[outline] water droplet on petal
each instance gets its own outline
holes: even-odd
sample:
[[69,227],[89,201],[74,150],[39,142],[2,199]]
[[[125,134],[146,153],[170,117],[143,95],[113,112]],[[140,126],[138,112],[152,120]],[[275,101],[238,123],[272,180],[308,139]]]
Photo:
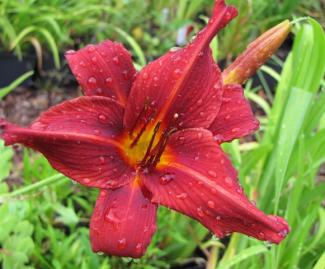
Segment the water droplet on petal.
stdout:
[[180,199],[186,199],[188,195],[186,193],[182,193],[175,196],[177,197],[175,198]]
[[140,243],[139,242],[136,246],[136,251],[137,253],[141,253],[142,251],[142,244]]
[[109,77],[105,79],[106,84],[110,85],[112,83],[113,79],[110,77]]
[[208,174],[213,177],[217,177],[217,173],[214,171],[210,170],[209,169]]
[[205,216],[204,215],[204,213],[201,207],[198,207],[197,210],[198,215],[201,217]]
[[91,77],[88,79],[88,83],[92,85],[96,85],[97,81],[95,77]]
[[174,114],[174,119],[175,119],[179,118],[179,114],[177,113]]
[[118,246],[117,244],[118,249],[123,250],[126,246],[126,239],[124,238],[119,240],[118,241]]
[[143,75],[143,79],[146,79],[144,80],[148,79],[149,76],[148,73],[145,72]]
[[243,192],[243,191],[242,187],[238,187],[240,188],[237,188],[237,193],[242,194]]
[[64,53],[67,55],[72,55],[76,53],[76,51],[74,50],[69,50]]
[[181,49],[179,48],[181,47],[172,47],[170,50],[170,52],[175,52]]
[[201,105],[203,102],[202,98],[201,100],[200,98],[197,102],[198,105]]
[[219,134],[215,135],[213,138],[217,143],[218,141],[218,143],[223,141],[224,140],[224,136]]
[[260,240],[261,238],[262,240],[265,239],[265,236],[263,232],[259,232],[258,236]]
[[174,70],[174,74],[178,76],[179,75],[180,75],[182,71],[181,70],[177,68],[177,69]]
[[208,201],[207,205],[208,205],[209,208],[213,209],[215,207],[215,203],[212,201]]
[[92,181],[88,178],[84,178],[83,181],[84,184],[88,184]]
[[216,221],[217,219],[219,221],[221,218],[221,216],[217,215],[216,217]]
[[128,78],[128,71],[126,70],[125,69],[122,73],[125,80],[129,79]]
[[79,65],[82,67],[86,67],[86,63],[84,61],[80,61]]
[[95,50],[95,46],[91,45],[88,45],[87,48],[88,52],[94,52]]
[[232,183],[232,179],[229,177],[225,177],[225,180],[226,184],[231,185]]
[[168,184],[170,182],[174,179],[175,179],[175,174],[169,173],[167,173],[163,175],[160,178],[160,183],[164,185]]
[[104,124],[107,123],[108,118],[107,117],[106,115],[102,114],[101,113],[98,117],[98,120],[102,123]]
[[116,56],[113,58],[113,62],[116,64],[119,64],[119,60],[118,56]]
[[100,163],[103,163],[101,164],[105,163],[105,157],[104,156],[100,156],[99,161],[100,159]]
[[180,142],[184,142],[185,141],[185,137],[183,136],[179,136],[178,139]]
[[200,131],[197,135],[197,136],[200,140],[203,136],[203,135]]
[[92,57],[91,59],[93,63],[97,63],[98,60],[96,56]]

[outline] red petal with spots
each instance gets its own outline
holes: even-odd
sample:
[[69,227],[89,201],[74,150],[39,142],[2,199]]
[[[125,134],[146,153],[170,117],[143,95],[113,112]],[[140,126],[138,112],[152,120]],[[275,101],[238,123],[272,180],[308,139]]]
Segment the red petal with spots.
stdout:
[[282,218],[274,216],[268,216],[254,206],[243,193],[243,191],[237,181],[237,175],[229,160],[222,151],[210,132],[202,129],[188,129],[174,134],[171,138],[169,144],[169,149],[163,157],[166,160],[170,160],[170,163],[162,164],[157,168],[153,175],[150,174],[145,177],[144,184],[148,190],[152,193],[152,202],[166,206],[189,216],[199,221],[216,235],[222,237],[231,232],[240,232],[258,239],[278,243],[283,240],[289,229],[288,225]]
[[109,255],[124,256],[139,258],[144,254],[156,229],[156,212],[157,206],[151,203],[143,194],[136,182],[135,185],[128,185],[113,191],[102,190],[98,198],[95,209],[90,222],[90,238],[93,251],[98,252],[103,252]]
[[132,88],[124,120],[125,126],[130,130],[136,127],[141,128],[143,124],[147,123],[151,120],[157,121],[162,121],[165,128],[170,127],[184,128],[193,127],[208,127],[216,116],[221,104],[222,86],[221,74],[220,70],[213,60],[209,44],[211,40],[216,34],[221,29],[233,18],[237,15],[236,9],[225,5],[224,1],[217,0],[214,11],[209,23],[197,36],[194,41],[185,48],[170,52],[150,64],[143,69],[137,77]]
[[224,85],[224,91],[221,108],[217,116],[209,128],[213,133],[215,135],[215,139],[221,143],[230,141],[234,139],[239,138],[252,133],[256,131],[259,127],[259,121],[255,118],[250,105],[248,101],[244,98],[244,91],[240,85]]
[[2,131],[1,137],[5,140],[7,146],[15,143],[19,143],[43,153],[53,167],[62,173],[84,185],[92,187],[107,188],[119,187],[130,182],[130,178],[131,168],[121,159],[120,154],[123,149],[113,138],[121,132],[122,126],[122,122],[123,108],[111,99],[104,97],[83,97],[65,102],[52,108],[46,112],[28,128],[21,128],[1,120],[0,124]]
[[72,51],[66,53],[66,58],[72,71],[76,77],[84,91],[85,95],[91,96],[96,95],[110,97],[116,99],[125,106],[130,89],[136,73],[135,69],[133,65],[130,53],[124,48],[122,44],[107,40],[97,45],[90,45],[76,52]]

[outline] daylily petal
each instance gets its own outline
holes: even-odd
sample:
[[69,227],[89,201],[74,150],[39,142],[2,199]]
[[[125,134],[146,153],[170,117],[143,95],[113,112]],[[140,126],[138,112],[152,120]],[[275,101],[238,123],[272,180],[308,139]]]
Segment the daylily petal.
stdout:
[[112,138],[121,132],[123,108],[113,100],[105,97],[80,97],[80,98],[65,102],[52,108],[38,119],[28,128],[22,128],[9,123],[0,119],[0,126],[2,130],[1,138],[5,140],[6,145],[11,145],[16,143],[20,143],[44,154],[53,167],[62,173],[84,185],[92,187],[107,188],[112,188],[121,186],[129,183],[131,179],[129,175],[133,170],[121,159],[122,146]]
[[193,42],[184,48],[176,51],[171,51],[162,57],[151,63],[142,70],[135,81],[131,91],[124,119],[125,126],[129,130],[134,129],[134,126],[141,128],[140,123],[152,121],[156,122],[161,121],[165,128],[171,127],[175,127],[179,129],[191,127],[208,127],[216,116],[221,104],[222,86],[221,71],[214,61],[209,46],[210,41],[216,34],[221,29],[232,19],[237,15],[236,9],[225,5],[224,1],[217,0],[213,14],[208,24],[197,36]]
[[90,238],[93,251],[98,252],[103,252],[109,255],[124,256],[139,258],[144,254],[156,229],[156,214],[157,206],[151,203],[142,193],[140,186],[136,182],[132,185],[130,184],[118,189],[110,191],[105,190],[101,190],[90,223]]
[[289,230],[287,223],[280,217],[266,215],[252,204],[243,193],[242,189],[238,183],[236,172],[231,163],[214,140],[211,132],[201,129],[188,129],[174,134],[169,141],[169,148],[163,158],[170,161],[160,165],[153,174],[146,175],[144,179],[144,184],[148,190],[152,193],[152,202],[166,206],[196,219],[218,236],[221,237],[231,232],[240,232],[254,237],[261,240],[265,240],[276,243],[282,241]]
[[252,133],[256,131],[259,127],[259,122],[255,117],[252,111],[251,107],[249,103],[244,96],[244,92],[243,88],[239,85],[225,85],[221,108],[217,116],[209,128],[213,133],[215,135],[215,139],[221,143],[231,141],[234,139],[239,138]]
[[71,69],[84,91],[85,95],[91,96],[96,95],[110,97],[117,100],[124,105],[125,105],[130,90],[135,77],[136,71],[133,65],[130,53],[119,43],[107,40],[97,45],[90,45],[76,52],[72,51],[66,53],[66,58]]

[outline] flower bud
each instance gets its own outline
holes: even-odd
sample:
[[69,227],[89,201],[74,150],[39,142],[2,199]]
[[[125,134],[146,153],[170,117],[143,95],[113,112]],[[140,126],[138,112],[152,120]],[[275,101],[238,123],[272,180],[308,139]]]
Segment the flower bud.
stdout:
[[282,44],[290,32],[291,26],[289,19],[283,22],[272,28],[263,34],[250,44],[244,52],[228,67],[224,70],[223,74],[223,78],[224,84],[242,84],[256,72],[258,68],[266,62],[272,55]]

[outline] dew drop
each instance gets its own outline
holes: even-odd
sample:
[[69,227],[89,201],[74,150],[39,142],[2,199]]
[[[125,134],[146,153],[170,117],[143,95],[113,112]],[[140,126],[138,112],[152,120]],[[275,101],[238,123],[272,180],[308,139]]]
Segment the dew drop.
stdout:
[[263,232],[259,232],[258,237],[259,235],[259,239],[264,239],[265,237],[264,233]]
[[198,207],[197,210],[198,215],[201,217],[205,216],[204,215],[204,213],[201,207]]
[[240,187],[238,188],[237,189],[237,193],[242,194],[243,193],[243,189]]
[[102,114],[101,113],[98,117],[98,119],[100,122],[105,124],[105,122],[106,124],[108,119],[106,115]]
[[212,201],[208,201],[207,206],[208,204],[208,207],[212,209],[215,208],[215,203]]
[[177,197],[175,198],[180,199],[186,199],[188,195],[186,193],[182,193],[175,196]]
[[179,75],[181,74],[181,70],[177,68],[177,69],[174,70],[174,74],[178,76]]
[[125,69],[122,73],[125,80],[129,79],[128,78],[128,71],[126,70]]
[[103,92],[104,91],[100,88],[97,88],[96,90],[97,94],[102,94]]
[[215,141],[219,143],[220,142],[224,140],[224,136],[219,134],[217,136],[216,134],[213,138]]
[[221,216],[217,215],[216,217],[216,221],[217,219],[218,221],[221,220]]
[[98,61],[96,56],[95,56],[91,58],[92,62],[96,64],[97,62]]
[[175,52],[181,49],[179,48],[181,47],[172,47],[170,50],[170,52]]
[[225,180],[226,184],[231,185],[232,183],[232,179],[229,177],[225,177]]
[[84,178],[83,181],[83,183],[88,184],[89,184],[91,180],[88,178]]
[[287,235],[288,231],[287,230],[283,230],[279,232],[278,235],[283,238]]
[[76,51],[74,50],[68,50],[68,52],[67,50],[65,54],[68,55],[72,55],[76,53]]
[[101,164],[105,163],[105,157],[104,156],[100,156],[99,159]]
[[119,240],[118,241],[118,246],[117,244],[118,249],[123,250],[126,246],[126,239],[124,238]]
[[95,77],[91,77],[88,79],[88,83],[92,85],[96,85],[97,81]]
[[201,105],[203,102],[202,98],[201,100],[200,98],[197,102],[198,105]]
[[198,133],[197,136],[200,140],[203,136],[203,134],[202,133]]
[[80,61],[79,65],[82,67],[86,67],[86,65],[84,61]]
[[228,21],[232,18],[230,17],[232,17],[230,12],[227,12],[225,16],[225,20]]
[[160,178],[160,183],[164,185],[168,184],[170,182],[174,179],[175,179],[175,174],[169,173],[167,173],[163,175]]
[[178,139],[179,141],[184,142],[185,141],[185,137],[183,136],[179,136]]
[[213,177],[217,177],[217,173],[214,171],[210,170],[209,169],[208,174]]
[[145,72],[143,75],[143,79],[146,79],[144,80],[148,79],[149,76],[148,73]]
[[240,128],[234,128],[230,131],[233,133],[238,133],[240,130]]
[[119,60],[118,56],[116,56],[113,58],[113,62],[116,64],[119,64]]
[[95,47],[93,45],[89,45],[87,48],[88,52],[94,52],[95,51]]
[[107,84],[111,84],[113,80],[111,77],[109,77],[105,79],[105,81]]
[[177,113],[175,113],[173,117],[175,118],[173,119],[175,119],[179,118],[179,114]]
[[142,251],[142,244],[140,243],[139,242],[136,246],[136,251],[137,253],[141,253]]

